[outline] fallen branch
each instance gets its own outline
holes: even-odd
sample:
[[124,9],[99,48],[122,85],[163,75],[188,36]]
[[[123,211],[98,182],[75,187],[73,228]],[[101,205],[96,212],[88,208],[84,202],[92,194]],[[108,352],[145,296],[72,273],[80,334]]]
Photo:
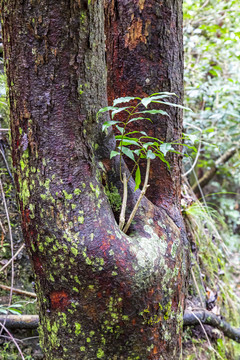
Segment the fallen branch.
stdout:
[[220,165],[224,164],[234,156],[238,149],[237,146],[226,151],[220,158],[216,160],[215,165],[200,178],[192,187],[193,191],[198,195],[200,194],[199,189],[199,187],[203,188],[205,186],[210,182],[215,175]]
[[37,295],[35,293],[29,292],[19,289],[9,287],[5,285],[1,284],[0,283],[0,288],[2,288],[4,290],[11,291],[11,288],[13,293],[15,293],[30,297],[37,298]]
[[[190,311],[185,311],[183,319],[183,326],[190,326],[199,325],[199,321],[203,324],[209,325],[222,331],[224,335],[233,340],[240,343],[240,328],[234,328],[228,323],[209,311],[198,311],[194,312]],[[6,327],[14,329],[22,328],[31,329],[36,329],[38,326],[39,319],[38,315],[20,315],[22,316],[14,315],[8,315],[6,322]],[[3,322],[6,318],[6,316],[0,316],[0,322]]]
[[240,328],[233,328],[231,325],[214,314],[208,311],[199,311],[195,312],[185,311],[183,321],[184,326],[188,326],[199,325],[199,321],[203,324],[209,325],[222,331],[224,335],[233,340],[239,343],[240,343]]
[[5,327],[9,329],[35,329],[38,327],[39,321],[39,316],[37,315],[10,315],[6,316],[4,315],[0,316],[0,323],[3,323],[5,320]]

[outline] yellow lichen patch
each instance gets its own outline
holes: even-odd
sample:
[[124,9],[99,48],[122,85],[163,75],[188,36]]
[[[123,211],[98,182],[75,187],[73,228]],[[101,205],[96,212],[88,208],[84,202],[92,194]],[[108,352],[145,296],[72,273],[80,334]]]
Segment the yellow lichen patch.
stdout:
[[149,19],[147,21],[146,19],[144,34],[146,38],[149,34],[149,31],[151,23],[151,20]]
[[139,8],[141,12],[144,8],[145,0],[139,0]]
[[129,47],[130,50],[133,50],[138,44],[138,43],[142,42],[146,43],[146,37],[144,33],[143,35],[143,24],[141,19],[137,19],[139,20],[133,20],[132,24],[131,25],[128,29],[128,31],[126,35],[125,36],[125,47]]

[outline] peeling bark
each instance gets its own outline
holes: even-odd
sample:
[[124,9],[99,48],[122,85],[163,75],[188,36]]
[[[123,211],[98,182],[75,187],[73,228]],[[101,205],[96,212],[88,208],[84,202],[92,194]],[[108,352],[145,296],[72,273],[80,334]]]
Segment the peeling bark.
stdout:
[[[12,152],[24,237],[31,257],[36,278],[36,288],[40,309],[40,338],[46,360],[74,359],[91,360],[178,359],[181,354],[181,339],[184,290],[188,264],[185,259],[187,245],[185,233],[181,218],[177,211],[180,193],[180,179],[173,180],[174,176],[179,177],[179,159],[171,158],[172,170],[169,175],[163,167],[161,204],[168,204],[167,211],[174,214],[175,224],[163,208],[155,205],[149,198],[144,198],[128,236],[119,230],[102,184],[102,174],[99,170],[100,154],[108,176],[116,177],[117,167],[106,158],[112,141],[103,137],[101,130],[102,119],[96,119],[97,110],[106,104],[106,75],[103,1],[60,0],[57,4],[52,0],[2,0],[2,7],[4,49],[9,91],[12,139]],[[139,12],[147,9],[146,18],[142,12],[145,35],[140,37],[141,24],[139,19],[130,31],[126,44],[135,52],[140,42],[150,47],[151,43],[146,27],[148,11],[153,16],[149,1],[139,1]],[[171,126],[163,121],[164,137],[177,137],[181,127],[181,113],[171,113]],[[155,14],[168,11],[168,21],[163,30],[162,39],[166,38],[167,26],[172,26],[175,34],[176,17],[169,6],[176,1],[168,2],[162,8],[154,7]],[[134,193],[134,184],[131,179],[129,187],[129,207],[135,203],[139,192]],[[167,75],[166,84],[161,90],[173,90],[166,87],[171,83]],[[161,68],[163,77],[167,68]],[[177,86],[182,93],[181,81]],[[165,58],[170,61],[171,53]],[[152,131],[159,127],[155,124]]]

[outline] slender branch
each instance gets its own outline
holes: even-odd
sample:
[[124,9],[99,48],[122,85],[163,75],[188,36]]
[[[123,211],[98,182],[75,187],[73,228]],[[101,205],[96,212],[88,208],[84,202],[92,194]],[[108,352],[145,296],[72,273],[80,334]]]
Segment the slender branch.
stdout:
[[37,295],[35,293],[29,292],[19,289],[9,287],[5,285],[1,284],[0,283],[0,288],[2,288],[4,290],[10,291],[12,289],[12,291],[13,293],[22,294],[22,295],[34,298],[37,298]]
[[134,115],[135,114],[134,112],[136,109],[141,103],[140,101],[135,107],[133,107],[132,111],[130,113],[128,112],[129,114],[127,118],[126,123],[124,125],[123,131],[121,135],[122,135],[121,141],[120,152],[120,179],[122,183],[123,183],[121,167],[122,159],[122,147],[123,139],[125,132],[126,127],[128,124],[130,117]]
[[0,269],[0,273],[15,259],[25,246],[25,244],[24,242],[14,255],[13,258],[12,258]]
[[[10,306],[12,302],[12,295],[13,291],[12,290],[14,283],[14,249],[12,233],[10,219],[6,201],[2,183],[1,178],[0,181],[0,188],[2,196],[3,202],[7,220],[8,225],[10,242],[11,246],[11,285],[9,299],[8,306]],[[5,323],[0,325],[2,325],[2,327],[0,331],[0,335],[1,335],[4,328]]]
[[226,151],[220,158],[216,160],[215,165],[200,178],[192,187],[194,191],[194,192],[198,193],[199,192],[198,189],[199,185],[202,188],[208,184],[212,179],[215,175],[220,165],[225,163],[229,160],[234,156],[238,149],[237,146]]
[[10,169],[6,158],[4,149],[1,138],[0,140],[0,151],[6,167],[8,173],[13,183],[14,183],[14,180]]
[[6,232],[0,219],[0,226],[4,235],[6,235]]
[[[194,162],[189,170],[183,174],[182,175],[183,177],[188,175],[195,167],[198,161],[199,155],[200,155],[201,147],[201,136],[200,139],[198,149]],[[202,136],[202,129],[194,125],[187,123],[188,126],[194,128],[198,130],[201,134]]]
[[128,183],[133,174],[135,169],[138,165],[140,160],[140,155],[137,160],[134,165],[134,166],[128,178],[127,179],[127,183]]
[[122,230],[125,223],[125,218],[127,202],[127,179],[126,174],[124,171],[123,178],[123,198],[122,203],[120,216],[119,221],[119,226],[120,230]]
[[148,183],[150,168],[150,158],[148,158],[147,161],[147,165],[145,179],[144,185],[139,197],[131,213],[128,221],[123,230],[123,231],[125,234],[128,230],[131,224],[139,206],[142,199],[145,194],[148,187]]
[[224,335],[239,343],[240,343],[240,328],[233,328],[231,325],[214,314],[208,311],[197,311],[193,313],[194,312],[185,311],[183,320],[184,326],[190,326],[199,324],[200,319],[201,323],[209,325],[220,330],[224,333]]
[[[20,355],[23,360],[25,360],[25,359],[21,350],[18,344],[12,335],[4,325],[0,322],[0,327],[1,325],[2,330],[6,331],[9,336],[17,348]],[[7,320],[6,316],[4,322],[6,322],[6,318]]]
[[203,309],[205,305],[203,300],[202,295],[201,293],[195,277],[193,269],[191,267],[191,273],[195,287],[198,293],[202,308],[203,306]]

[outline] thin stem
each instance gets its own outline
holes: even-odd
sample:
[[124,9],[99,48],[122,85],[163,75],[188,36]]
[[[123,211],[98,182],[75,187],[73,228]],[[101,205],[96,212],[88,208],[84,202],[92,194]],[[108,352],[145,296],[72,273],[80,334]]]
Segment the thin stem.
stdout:
[[126,127],[128,124],[130,117],[134,115],[134,112],[136,109],[141,103],[141,100],[134,108],[133,106],[133,110],[130,112],[127,111],[129,114],[127,118],[127,120],[124,126],[124,130],[123,131],[121,140],[120,153],[120,179],[123,184],[123,180],[121,171],[121,167],[122,153],[122,147],[123,139],[125,132]]
[[13,258],[12,258],[0,269],[0,273],[15,259],[25,246],[25,244],[24,242],[14,255]]
[[133,174],[134,170],[135,170],[136,166],[138,166],[140,158],[140,155],[135,163],[133,168],[128,178],[127,179],[127,183],[128,183],[130,179]]
[[149,186],[148,183],[150,168],[150,158],[148,158],[147,161],[147,165],[145,179],[143,188],[137,201],[131,213],[128,221],[126,225],[123,230],[123,231],[125,234],[128,230],[131,224],[139,206],[142,199],[145,194],[148,187]]
[[123,176],[123,198],[122,203],[120,216],[119,221],[119,227],[121,231],[125,223],[125,217],[127,202],[127,180],[126,173],[124,173]]
[[21,350],[17,342],[12,335],[5,326],[1,323],[0,324],[0,325],[5,332],[7,332],[7,333],[17,348],[20,355],[23,360],[25,360],[25,359]]
[[199,155],[200,155],[201,147],[201,143],[202,129],[194,125],[192,125],[188,123],[186,123],[188,126],[196,129],[201,133],[199,144],[199,145],[196,157],[195,158],[194,162],[192,166],[188,171],[181,175],[183,176],[183,177],[188,175],[195,167],[198,161]]
[[[1,178],[0,181],[0,189],[1,193],[6,215],[8,225],[10,242],[11,246],[11,288],[9,298],[8,306],[10,306],[12,302],[12,290],[14,283],[14,255],[13,240],[11,226],[9,214],[6,201],[2,183]],[[0,336],[2,333],[4,324],[0,324],[2,325],[2,327],[0,331]]]

